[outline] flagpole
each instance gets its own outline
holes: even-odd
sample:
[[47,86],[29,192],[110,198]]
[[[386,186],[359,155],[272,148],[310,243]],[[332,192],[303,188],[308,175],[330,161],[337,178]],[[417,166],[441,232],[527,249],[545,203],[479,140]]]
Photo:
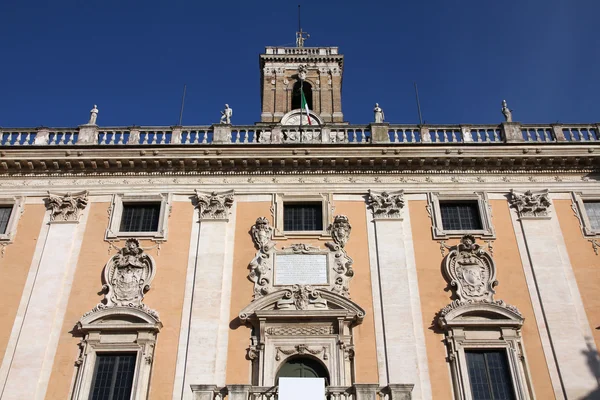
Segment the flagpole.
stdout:
[[302,112],[303,108],[304,108],[302,104],[302,100],[304,96],[303,91],[303,85],[304,79],[301,78],[300,81],[301,79],[301,103],[300,124],[299,131],[300,129],[300,142],[302,142]]

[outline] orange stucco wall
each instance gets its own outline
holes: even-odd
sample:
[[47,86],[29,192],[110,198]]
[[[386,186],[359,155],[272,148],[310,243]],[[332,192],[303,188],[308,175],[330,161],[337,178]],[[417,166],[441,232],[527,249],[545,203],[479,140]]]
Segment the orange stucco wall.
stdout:
[[[144,300],[147,305],[158,312],[164,326],[158,336],[150,385],[150,399],[166,399],[172,396],[174,381],[176,360],[188,258],[193,208],[191,204],[183,202],[174,202],[169,220],[169,240],[162,244],[159,255],[156,248],[148,251],[156,263],[157,272],[151,288]],[[74,372],[74,362],[78,355],[78,343],[80,339],[70,333],[81,316],[95,306],[104,297],[97,295],[101,287],[101,274],[104,266],[111,256],[115,254],[114,249],[109,252],[109,244],[103,240],[108,221],[107,212],[110,203],[91,203],[88,220],[59,342],[46,399],[67,399]],[[153,242],[145,241],[140,244],[144,247],[154,246]]]
[[[247,279],[249,263],[257,252],[248,231],[259,216],[266,216],[273,223],[269,209],[271,202],[240,202],[237,206],[237,213],[233,267],[232,295],[230,315],[231,325],[229,340],[226,383],[231,384],[247,384],[251,382],[250,371],[250,362],[246,360],[246,352],[250,339],[250,330],[244,326],[239,326],[236,322],[239,312],[252,301],[252,283]],[[364,202],[335,202],[336,214],[347,215],[352,226],[352,233],[346,247],[348,254],[354,261],[355,274],[350,283],[350,292],[353,300],[365,310],[366,315],[362,324],[354,329],[356,383],[378,383],[378,376],[370,274],[365,206]],[[295,239],[289,242],[301,242],[324,248],[324,241],[313,239],[311,240]],[[278,247],[287,245],[284,241],[280,241]]]
[[554,204],[571,264],[583,302],[585,311],[592,330],[596,348],[600,350],[600,275],[599,271],[600,267],[600,256],[595,254],[591,243],[583,235],[579,225],[579,221],[575,215],[571,207],[571,200],[554,200]]
[[[431,221],[426,210],[426,201],[410,201],[410,213],[421,302],[433,399],[452,399],[452,388],[443,340],[444,336],[438,329],[434,317],[436,313],[450,302],[451,292],[446,290],[448,286],[442,275],[441,269],[442,255],[440,251],[440,244],[432,239],[431,228]],[[522,334],[528,363],[534,388],[537,398],[550,399],[554,398],[547,365],[534,315],[507,202],[503,200],[492,200],[493,217],[492,222],[495,228],[497,237],[493,243],[494,249],[493,257],[496,263],[499,285],[496,290],[496,299],[501,299],[517,307],[525,318]],[[458,241],[447,241],[448,246]]]
[[29,271],[37,242],[46,208],[43,204],[35,205],[26,205],[24,214],[20,218],[17,227],[17,233],[12,244],[6,246],[4,250],[4,256],[0,257],[0,281],[3,287],[2,302],[0,309],[0,360],[3,358],[13,326]]

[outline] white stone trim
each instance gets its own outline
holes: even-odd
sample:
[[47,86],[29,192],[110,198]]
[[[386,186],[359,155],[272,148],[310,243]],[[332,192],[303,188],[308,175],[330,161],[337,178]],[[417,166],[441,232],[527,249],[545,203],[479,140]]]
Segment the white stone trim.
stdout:
[[199,236],[200,230],[200,224],[198,218],[198,212],[193,212],[188,259],[184,296],[179,340],[176,367],[173,395],[173,400],[181,400],[186,389],[184,386],[184,379],[186,371],[186,362],[188,354],[188,350],[191,320],[191,312],[194,290],[194,284],[197,272],[196,267],[200,242]]
[[15,319],[0,368],[0,399],[4,390],[9,370],[12,364],[16,349],[18,340],[21,333],[27,310],[33,289],[40,266],[40,261],[43,254],[46,239],[50,226],[49,221],[50,217],[49,213],[44,213],[44,217],[31,263]]
[[594,238],[600,236],[600,229],[593,229],[588,217],[587,214],[584,203],[587,201],[600,201],[600,194],[596,193],[592,194],[587,192],[578,191],[571,193],[571,199],[573,203],[572,208],[575,214],[579,221],[580,228],[582,233],[585,237],[590,237]]
[[[333,195],[330,193],[321,193],[315,194],[305,193],[301,194],[293,193],[276,193],[272,199],[272,208],[274,216],[274,237],[279,239],[288,238],[305,238],[310,236],[329,237],[327,229],[332,220],[333,212]],[[316,231],[284,231],[284,203],[322,203],[322,230]]]
[[[112,196],[111,212],[108,229],[106,230],[105,239],[110,240],[133,237],[140,238],[147,238],[159,240],[166,240],[168,235],[168,218],[170,214],[172,203],[172,194],[168,193],[150,194],[128,194],[118,193]],[[161,207],[159,216],[158,229],[156,232],[121,232],[120,227],[124,203],[160,203]]]
[[550,339],[548,330],[540,298],[530,260],[528,256],[526,242],[520,224],[518,214],[511,211],[510,213],[520,257],[532,306],[536,324],[550,377],[551,382],[554,393],[557,400],[565,400],[562,387],[560,375],[556,363],[555,356]]
[[596,377],[600,375],[600,371],[590,370],[587,353],[597,354],[597,350],[593,340],[593,336],[571,265],[559,222],[555,215],[554,205],[552,203],[549,208],[553,217],[549,219],[520,219],[518,223],[525,239],[526,256],[530,259],[535,283],[536,294],[540,299],[544,317],[548,328],[549,337],[564,392],[566,398],[580,398],[596,389]]
[[80,345],[81,352],[76,364],[76,377],[71,396],[71,400],[85,400],[89,399],[92,386],[96,360],[98,353],[136,353],[136,364],[133,378],[131,399],[140,400],[147,399],[150,383],[150,376],[152,367],[157,334],[162,326],[160,322],[143,311],[126,307],[114,307],[84,316],[78,325],[77,332],[84,335]]
[[[495,233],[491,219],[491,209],[486,192],[476,192],[456,194],[457,193],[449,193],[431,192],[427,194],[428,204],[428,211],[432,220],[432,232],[433,238],[437,240],[441,239],[456,238],[461,237],[466,234],[470,234],[476,237],[480,237],[486,239],[491,239],[495,238]],[[480,218],[483,230],[445,230],[443,227],[440,206],[440,202],[447,201],[477,201]]]
[[0,206],[12,206],[11,212],[9,218],[6,228],[4,232],[0,232],[0,244],[5,244],[12,243],[16,234],[17,230],[18,222],[20,218],[24,211],[24,207],[25,199],[23,196],[14,196],[10,197],[0,197]]
[[394,384],[402,382],[414,384],[412,399],[416,400],[431,399],[432,395],[430,383],[416,268],[410,220],[410,214],[407,201],[402,210],[403,219],[373,219],[371,210],[367,215],[375,323],[380,385]]

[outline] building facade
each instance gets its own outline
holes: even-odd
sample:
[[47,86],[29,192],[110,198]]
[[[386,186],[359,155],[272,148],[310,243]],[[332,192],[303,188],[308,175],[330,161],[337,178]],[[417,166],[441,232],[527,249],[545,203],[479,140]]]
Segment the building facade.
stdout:
[[486,125],[404,125],[387,123],[378,109],[375,124],[355,125],[345,122],[342,107],[343,58],[336,47],[270,47],[260,56],[262,121],[249,127],[225,122],[209,126],[99,127],[95,106],[89,123],[71,128],[0,128],[0,281],[3,285],[3,305],[0,310],[0,399],[127,399],[276,400],[279,376],[325,377],[327,399],[600,399],[600,255],[600,124],[530,125],[513,122],[509,110],[503,123]]

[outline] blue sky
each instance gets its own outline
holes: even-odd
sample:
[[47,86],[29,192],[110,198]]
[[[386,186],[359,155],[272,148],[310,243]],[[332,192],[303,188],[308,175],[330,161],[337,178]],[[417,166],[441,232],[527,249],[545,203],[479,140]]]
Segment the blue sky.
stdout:
[[[76,1],[1,0],[0,5],[0,127],[41,126],[75,126],[86,122],[93,104],[99,104],[99,126],[177,124],[183,84],[188,84],[183,125],[217,123],[224,103],[229,103],[234,110],[233,124],[252,124],[260,119],[260,103],[258,54],[268,45],[293,45],[297,22],[297,1],[277,0],[247,1],[137,1],[125,0]],[[486,0],[336,1],[302,0],[303,28],[311,34],[306,46],[338,46],[345,57],[342,105],[346,121],[365,124],[372,120],[374,102],[380,102],[390,123],[418,123],[412,81],[417,82],[426,123],[494,123],[502,121],[501,100],[506,98],[516,120],[527,123],[580,122],[600,122],[600,0]]]

